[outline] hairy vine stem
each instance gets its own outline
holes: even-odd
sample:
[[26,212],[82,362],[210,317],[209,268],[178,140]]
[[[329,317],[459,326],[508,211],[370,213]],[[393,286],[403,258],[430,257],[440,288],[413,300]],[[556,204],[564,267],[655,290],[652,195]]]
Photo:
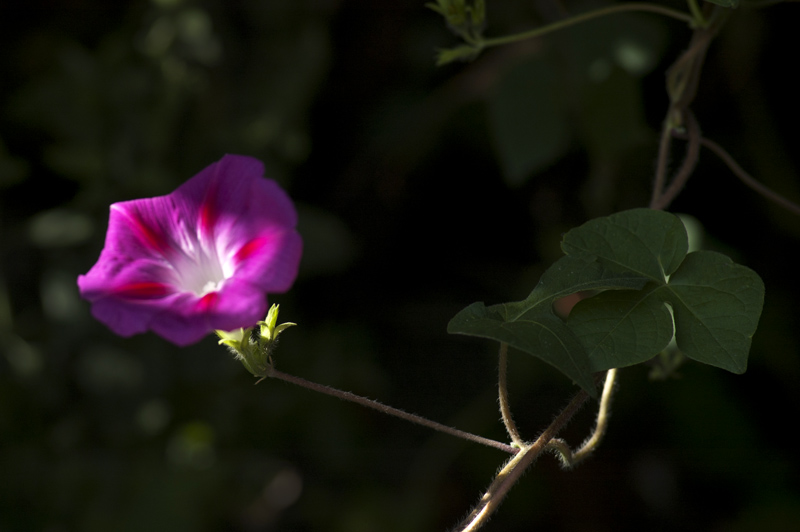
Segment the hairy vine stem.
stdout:
[[527,469],[546,449],[548,444],[566,425],[590,397],[584,390],[580,390],[554,420],[537,439],[533,444],[523,446],[519,453],[510,459],[503,467],[480,500],[477,506],[462,524],[458,530],[462,532],[473,532],[486,523],[505,497],[508,492]]
[[[654,186],[654,195],[651,201],[650,208],[658,210],[662,210],[668,207],[685,185],[695,168],[699,158],[699,149],[701,136],[699,126],[692,112],[688,108],[683,111],[683,121],[686,127],[688,143],[686,154],[680,168],[673,178],[668,186],[664,190],[663,179],[656,179],[656,186],[660,185],[663,190],[656,195],[658,189]],[[662,143],[660,147],[658,168],[662,177],[665,173],[667,153],[671,144],[674,128],[671,124],[666,124],[662,136]]]
[[[700,136],[698,140],[700,144],[710,150],[721,159],[737,178],[738,178],[747,186],[767,199],[773,202],[795,214],[800,216],[800,206],[762,184],[745,171],[727,151],[715,142],[707,138]],[[675,138],[685,139],[691,138],[687,134],[675,131],[671,133]]]
[[404,420],[444,433],[463,439],[498,449],[511,454],[518,453],[518,449],[507,444],[486,438],[441,424],[418,415],[406,412],[371,399],[325,385],[320,384],[279,371],[270,366],[265,377],[278,379],[317,392],[355,403]]
[[605,382],[600,402],[595,428],[591,435],[581,446],[578,450],[573,452],[565,441],[556,437],[548,444],[548,448],[555,450],[559,455],[562,462],[562,466],[566,469],[573,467],[588,457],[597,447],[604,436],[606,431],[608,420],[611,400],[616,382],[617,368],[607,370]]
[[512,418],[508,397],[507,386],[507,364],[508,344],[501,341],[499,351],[499,363],[498,396],[502,420],[511,439],[514,446],[521,448],[525,445]]
[[[688,48],[673,64],[667,72],[666,89],[671,102],[665,117],[660,137],[656,169],[650,204],[650,208],[661,210],[666,208],[674,199],[684,186],[691,175],[698,161],[701,138],[699,125],[689,107],[695,98],[703,65],[708,48],[727,17],[727,10],[719,10],[715,4],[710,7],[706,6],[705,14],[711,13],[702,19],[704,23],[695,28]],[[672,138],[675,131],[685,128],[688,141],[687,151],[680,168],[668,185],[667,183],[667,170]]]

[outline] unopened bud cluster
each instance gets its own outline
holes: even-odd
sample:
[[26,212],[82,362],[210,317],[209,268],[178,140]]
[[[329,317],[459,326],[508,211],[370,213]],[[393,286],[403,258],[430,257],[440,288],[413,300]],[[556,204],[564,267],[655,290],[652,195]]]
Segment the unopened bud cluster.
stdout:
[[426,4],[427,7],[435,11],[444,17],[448,27],[455,33],[463,38],[470,43],[479,40],[485,27],[486,13],[485,4],[485,0],[437,0],[435,3],[431,2]]
[[468,61],[474,59],[482,50],[484,43],[482,35],[486,25],[486,12],[484,0],[438,0],[435,3],[427,3],[426,6],[443,16],[449,29],[462,38],[466,44],[460,45],[450,49],[442,49],[437,52],[437,65],[443,65],[455,61]]
[[[217,330],[216,334],[220,337],[219,344],[227,346],[238,360],[242,363],[249,372],[258,377],[266,377],[272,364],[271,354],[277,341],[278,336],[287,328],[297,324],[289,322],[277,325],[277,321],[279,309],[279,305],[272,305],[265,319],[257,323],[255,327],[238,329],[233,331],[223,331]],[[259,332],[254,332],[257,327]]]

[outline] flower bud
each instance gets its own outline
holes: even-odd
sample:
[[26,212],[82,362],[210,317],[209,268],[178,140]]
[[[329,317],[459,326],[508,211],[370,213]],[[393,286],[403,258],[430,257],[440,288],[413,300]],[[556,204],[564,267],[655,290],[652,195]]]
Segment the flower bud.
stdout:
[[220,337],[219,344],[227,346],[234,355],[237,360],[241,361],[247,370],[255,376],[265,378],[272,363],[271,354],[276,344],[279,334],[289,327],[297,324],[289,322],[277,325],[279,305],[272,305],[265,319],[257,323],[259,330],[259,337],[255,341],[252,335],[254,328],[242,328],[229,332],[217,330],[216,334]]

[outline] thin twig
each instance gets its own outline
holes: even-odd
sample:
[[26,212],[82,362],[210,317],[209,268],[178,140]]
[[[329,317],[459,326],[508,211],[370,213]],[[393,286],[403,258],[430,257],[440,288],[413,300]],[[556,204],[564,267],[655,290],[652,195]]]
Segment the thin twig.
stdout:
[[270,368],[267,377],[274,378],[347,401],[353,402],[389,415],[441,432],[463,439],[498,449],[514,455],[519,450],[507,444],[486,438],[441,424],[423,417],[388,406],[374,400],[328,386],[320,384]]
[[498,369],[499,377],[498,382],[500,411],[503,422],[510,437],[514,445],[521,448],[525,445],[512,418],[508,397],[507,384],[507,368],[508,346],[507,342],[500,342],[499,355],[499,371]]
[[707,27],[708,23],[702,13],[702,10],[700,9],[696,0],[688,0],[689,7],[693,17],[699,27]]
[[536,440],[533,444],[524,446],[518,454],[510,459],[497,475],[481,499],[478,505],[470,514],[458,530],[461,532],[473,532],[486,523],[505,497],[510,489],[527,469],[546,448],[547,444],[558,434],[577,412],[589,397],[585,391],[581,389],[555,419]]
[[481,44],[483,48],[511,43],[544,35],[585,21],[615,13],[638,11],[644,11],[664,15],[691,24],[695,21],[690,14],[654,4],[631,2],[603,8],[579,14],[557,22],[517,34],[494,38],[485,39]]
[[670,148],[672,135],[671,132],[673,128],[671,123],[665,121],[662,129],[659,146],[654,183],[651,197],[650,208],[655,208],[658,203],[665,185]]
[[[742,168],[728,152],[717,143],[707,138],[701,136],[699,139],[700,144],[710,150],[722,160],[734,174],[738,178],[746,185],[767,199],[773,202],[795,214],[800,216],[800,206],[775,192],[758,181]],[[683,139],[688,138],[684,133],[672,132],[675,137]]]
[[672,104],[670,110],[687,108],[695,98],[704,61],[710,44],[718,29],[719,22],[712,27],[696,29],[692,36],[689,46],[667,71],[667,90]]
[[[699,27],[694,30],[688,49],[672,64],[667,73],[667,92],[671,101],[662,128],[656,170],[650,205],[652,209],[664,209],[671,203],[683,187],[695,168],[699,152],[699,127],[689,108],[696,95],[703,64],[710,44],[728,15],[719,11],[718,6],[712,6],[707,27]],[[667,167],[673,133],[674,129],[680,126],[686,126],[690,140],[686,155],[680,169],[667,188]]]
[[693,172],[696,166],[699,157],[700,139],[701,138],[699,126],[692,112],[688,108],[684,110],[683,122],[686,126],[688,142],[687,151],[681,167],[665,190],[651,203],[651,208],[661,210],[666,209],[682,189]]

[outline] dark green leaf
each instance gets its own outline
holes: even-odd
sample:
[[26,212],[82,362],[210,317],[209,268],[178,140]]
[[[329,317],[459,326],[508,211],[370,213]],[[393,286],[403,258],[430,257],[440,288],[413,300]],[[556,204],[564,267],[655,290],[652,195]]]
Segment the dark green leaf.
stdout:
[[614,272],[595,261],[584,257],[567,255],[558,260],[544,273],[536,287],[526,299],[520,302],[496,305],[503,308],[504,318],[508,321],[518,319],[532,313],[539,313],[545,310],[552,313],[551,305],[553,301],[581,291],[616,289],[640,289],[646,284],[646,279],[638,275],[626,272]]
[[652,283],[642,291],[607,291],[578,303],[572,310],[568,322],[570,328],[580,339],[585,348],[593,371],[599,371],[617,367],[623,367],[646,361],[656,355],[668,345],[673,336],[673,320],[664,300],[655,295],[661,286]]
[[530,295],[523,301],[486,307],[483,303],[475,303],[458,313],[448,325],[448,332],[494,339],[503,342],[539,358],[554,366],[594,396],[596,392],[590,362],[580,341],[568,327],[554,314],[552,305],[555,300],[580,291],[614,289],[641,289],[648,280],[635,274],[614,272],[605,268],[598,262],[577,257],[565,256],[550,267]]
[[589,362],[580,342],[563,321],[551,313],[544,312],[531,314],[518,320],[506,321],[503,316],[503,305],[487,307],[481,302],[471,305],[456,315],[448,326],[448,332],[483,337],[505,342],[518,349],[534,355],[557,368],[595,397],[596,393]]
[[748,268],[733,263],[730,258],[716,252],[702,251],[689,254],[669,282],[669,301],[672,305],[675,319],[677,344],[683,353],[689,358],[736,373],[743,373],[746,369],[751,339],[756,329],[762,309],[764,296],[764,284],[758,275]]
[[[672,214],[646,209],[634,209],[591,221],[568,232],[563,239],[562,248],[567,254],[549,268],[529,296],[523,301],[486,307],[483,303],[475,303],[455,316],[448,326],[448,332],[489,338],[504,342],[551,364],[588,391],[594,392],[592,374],[598,371],[640,363],[657,355],[675,338],[679,349],[686,357],[737,373],[744,372],[752,336],[757,326],[763,303],[764,285],[756,273],[718,253],[707,251],[688,253],[688,236],[680,219]],[[553,301],[575,293],[595,290],[601,293],[575,304],[566,324],[553,313]]]
[[688,251],[688,241],[685,229],[680,219],[669,213],[647,209],[632,209],[606,217],[594,219],[568,232],[562,242],[562,248],[566,254],[594,256],[608,267],[619,270],[633,272],[647,277],[656,282],[664,282],[667,276],[675,271]]
[[[568,324],[584,345],[593,371],[632,365],[648,360],[663,350],[675,334],[678,348],[689,358],[736,373],[745,372],[752,335],[756,329],[763,304],[764,286],[758,275],[746,267],[735,264],[726,256],[710,251],[690,253],[666,283],[652,283],[642,291],[606,292],[578,303],[570,315]],[[669,312],[667,305],[672,308],[675,322]]]

